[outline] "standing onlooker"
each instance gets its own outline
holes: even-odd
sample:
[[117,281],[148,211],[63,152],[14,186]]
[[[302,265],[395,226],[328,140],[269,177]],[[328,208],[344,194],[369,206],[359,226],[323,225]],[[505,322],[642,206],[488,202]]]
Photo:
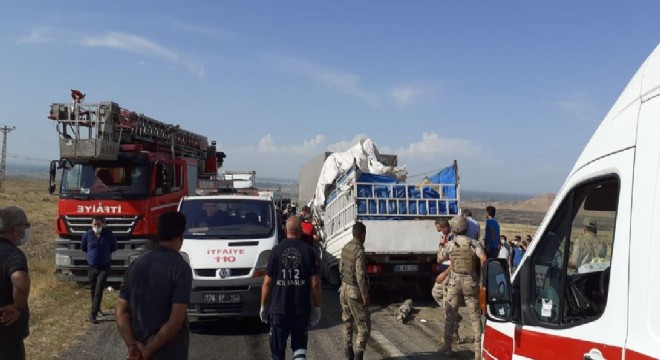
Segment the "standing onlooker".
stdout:
[[183,243],[183,236],[186,225],[186,216],[179,212],[169,212],[161,215],[158,224],[157,248],[143,254],[131,264],[122,283],[116,310],[118,330],[128,348],[128,358],[133,359],[158,359],[179,360],[188,358],[189,340],[189,328],[187,314],[192,285],[192,268],[179,252]]
[[[311,208],[307,205],[306,205],[301,209],[300,216],[302,222],[301,225],[302,232],[301,236],[301,240],[316,249],[316,245],[321,239],[316,230],[313,224],[313,217],[311,212]],[[318,251],[317,256],[318,258]]]
[[443,250],[447,243],[454,240],[454,235],[451,231],[451,228],[449,222],[446,218],[438,218],[435,222],[436,229],[440,235],[440,239],[437,257],[437,262],[439,265],[440,272],[436,278],[436,280],[432,289],[432,296],[439,306],[443,307],[443,299],[446,288],[446,280],[449,274],[450,260],[443,260]]
[[505,235],[501,235],[500,238],[500,243],[501,247],[497,257],[500,259],[504,259],[508,262],[507,263],[510,270],[512,265],[511,261],[512,259],[511,254],[512,256],[512,250],[509,244]]
[[98,324],[97,315],[101,310],[101,305],[103,294],[111,264],[111,254],[117,250],[117,242],[113,233],[108,229],[104,227],[105,223],[104,218],[95,215],[92,219],[92,228],[87,231],[82,237],[81,248],[85,252],[88,265],[88,276],[90,283],[90,292],[92,304],[89,321],[94,324]]
[[[293,353],[293,359],[306,359],[308,335],[307,330],[309,325],[315,326],[321,319],[321,289],[319,273],[319,264],[312,248],[300,241],[301,229],[301,223],[298,216],[290,216],[286,222],[287,239],[281,242],[273,248],[268,261],[267,270],[262,287],[260,318],[265,323],[271,322],[270,345],[273,360],[284,360],[288,336],[291,335],[291,346]],[[265,306],[270,295],[271,299],[269,311]]]
[[[355,222],[352,231],[353,239],[342,248],[340,267],[341,265],[342,283],[340,289],[340,302],[342,310],[343,333],[345,346],[345,355],[348,360],[362,360],[371,329],[370,315],[368,307],[370,303],[366,273],[366,260],[364,250],[364,244],[366,237],[366,226],[360,222]],[[353,328],[357,330],[355,351],[353,345]]]
[[526,246],[519,235],[515,235],[513,243],[514,243],[512,261],[512,274],[517,269],[520,264],[523,257],[526,251]]
[[468,223],[468,230],[465,235],[476,240],[479,240],[480,236],[480,227],[479,223],[475,220],[473,219],[471,210],[467,209],[463,209],[462,212],[463,216],[467,219]]
[[484,246],[488,258],[497,258],[499,253],[500,243],[500,228],[499,224],[495,218],[496,210],[494,206],[487,206],[486,209],[487,214],[487,218],[485,230],[484,242]]
[[25,244],[29,237],[30,224],[23,209],[16,206],[11,206],[0,209],[0,351],[1,359],[6,360],[25,360],[24,340],[29,334],[29,315],[28,298],[30,290],[30,278],[28,274],[27,260],[25,254],[17,246]]
[[285,238],[284,227],[284,220],[282,211],[280,206],[276,205],[275,209],[276,213],[276,223],[278,234],[278,242],[284,239]]
[[525,242],[528,247],[530,243],[531,245],[532,239],[531,235],[527,234],[529,235],[526,235],[526,237]]
[[458,308],[461,301],[465,301],[472,324],[475,340],[474,345],[475,353],[479,354],[481,350],[481,320],[479,312],[478,287],[479,281],[478,261],[483,269],[487,259],[481,244],[476,240],[465,236],[468,227],[467,220],[462,216],[455,216],[450,222],[452,232],[456,234],[455,240],[447,244],[443,250],[443,259],[451,259],[450,272],[445,303],[445,312],[446,316],[443,340],[443,345],[438,351],[444,356],[450,356],[452,352],[453,331],[458,318]]

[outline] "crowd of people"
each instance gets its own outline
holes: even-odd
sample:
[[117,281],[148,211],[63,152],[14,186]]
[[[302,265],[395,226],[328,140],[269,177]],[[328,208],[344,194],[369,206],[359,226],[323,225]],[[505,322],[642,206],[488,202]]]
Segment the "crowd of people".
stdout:
[[497,257],[498,258],[507,260],[511,273],[514,273],[519,265],[531,241],[531,235],[527,235],[524,241],[519,234],[510,239],[505,235],[500,235],[500,248]]
[[[126,359],[187,359],[189,343],[187,311],[191,296],[192,268],[180,254],[186,222],[186,216],[178,211],[160,215],[155,249],[145,253],[133,262],[126,273],[120,289],[116,312],[117,329],[127,348]],[[299,215],[288,214],[284,229],[285,237],[272,250],[262,288],[260,318],[271,327],[270,347],[273,359],[283,359],[289,336],[294,359],[306,359],[308,327],[317,325],[321,319],[320,258],[315,246],[322,240],[314,227],[309,207],[303,207]],[[509,239],[501,233],[494,206],[488,206],[484,233],[469,209],[463,209],[461,214],[450,219],[438,218],[435,225],[440,237],[437,259],[441,270],[431,291],[434,298],[443,309],[446,317],[443,343],[438,352],[451,356],[453,337],[461,320],[458,310],[459,306],[467,306],[474,334],[476,353],[480,352],[481,324],[478,295],[480,272],[488,258],[505,258],[513,272],[519,264],[531,239],[529,235],[523,240],[519,234]],[[29,239],[30,222],[21,207],[10,206],[0,209],[0,319],[0,353],[3,359],[25,359],[23,340],[29,333],[29,316],[28,299],[30,284],[26,257],[19,247]],[[368,287],[364,246],[368,229],[362,222],[356,222],[352,230],[353,238],[341,251],[340,268],[342,282],[339,292],[345,358],[351,360],[362,360],[371,330],[369,307],[371,302]],[[117,241],[102,217],[94,217],[82,240],[82,250],[86,252],[89,272],[91,309],[89,321],[96,324],[112,253],[117,250]]]

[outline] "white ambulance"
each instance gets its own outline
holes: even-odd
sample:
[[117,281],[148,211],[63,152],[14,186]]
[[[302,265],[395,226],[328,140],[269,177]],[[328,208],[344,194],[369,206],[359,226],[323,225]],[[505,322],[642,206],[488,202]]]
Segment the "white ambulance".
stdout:
[[660,45],[648,58],[637,72],[601,124],[585,148],[550,208],[520,266],[511,280],[503,262],[491,259],[486,266],[486,323],[482,343],[483,359],[660,359],[660,179]]
[[268,258],[273,247],[277,244],[279,227],[272,197],[267,194],[255,192],[251,195],[225,194],[202,196],[189,196],[182,199],[178,209],[186,215],[187,221],[181,253],[189,262],[193,271],[193,284],[188,316],[194,319],[211,318],[226,316],[257,316],[260,308],[260,294]]

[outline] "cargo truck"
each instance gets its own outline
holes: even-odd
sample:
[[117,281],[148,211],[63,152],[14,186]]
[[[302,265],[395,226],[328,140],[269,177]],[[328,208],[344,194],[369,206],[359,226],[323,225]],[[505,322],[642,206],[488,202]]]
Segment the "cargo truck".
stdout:
[[[460,188],[457,163],[454,164],[429,177],[419,184],[408,184],[395,176],[374,174],[362,170],[356,163],[338,176],[331,186],[319,184],[319,186],[333,189],[322,202],[318,201],[318,191],[312,204],[318,229],[322,236],[322,274],[330,283],[339,284],[339,265],[342,248],[352,239],[352,226],[359,220],[367,226],[365,249],[368,275],[372,285],[389,286],[399,286],[401,281],[417,280],[413,282],[425,290],[434,279],[433,274],[438,272],[437,255],[439,236],[435,227],[435,220],[440,217],[452,217],[460,213]],[[301,170],[301,188],[310,186],[304,182],[314,178],[313,174],[305,173]],[[389,155],[388,159],[395,163],[396,156]],[[322,170],[316,170],[316,183]],[[303,169],[319,168],[306,164]],[[383,161],[387,161],[385,157],[379,156]]]

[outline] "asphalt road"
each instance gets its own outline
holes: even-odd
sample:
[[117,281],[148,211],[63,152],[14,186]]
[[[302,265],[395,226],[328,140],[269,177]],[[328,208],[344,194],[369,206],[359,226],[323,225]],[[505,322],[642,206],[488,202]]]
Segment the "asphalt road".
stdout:
[[[443,359],[436,351],[440,345],[444,324],[441,309],[431,302],[419,302],[414,304],[415,309],[406,324],[396,320],[394,314],[400,303],[383,300],[379,303],[371,306],[372,333],[364,359],[411,360],[420,360]],[[228,318],[216,321],[191,324],[190,359],[264,360],[270,359],[268,327],[256,319],[243,319]],[[341,359],[343,355],[340,308],[336,288],[325,286],[323,294],[322,319],[319,325],[310,329],[308,345],[308,359],[317,360],[325,359],[332,360]],[[89,333],[81,338],[80,343],[58,358],[70,360],[106,359],[113,360],[125,358],[126,349],[116,330],[114,314],[105,316],[99,325],[93,326]],[[459,331],[461,337],[467,338],[468,344],[454,344],[455,353],[452,359],[473,359],[469,321],[464,320]],[[469,318],[462,312],[465,319]]]

